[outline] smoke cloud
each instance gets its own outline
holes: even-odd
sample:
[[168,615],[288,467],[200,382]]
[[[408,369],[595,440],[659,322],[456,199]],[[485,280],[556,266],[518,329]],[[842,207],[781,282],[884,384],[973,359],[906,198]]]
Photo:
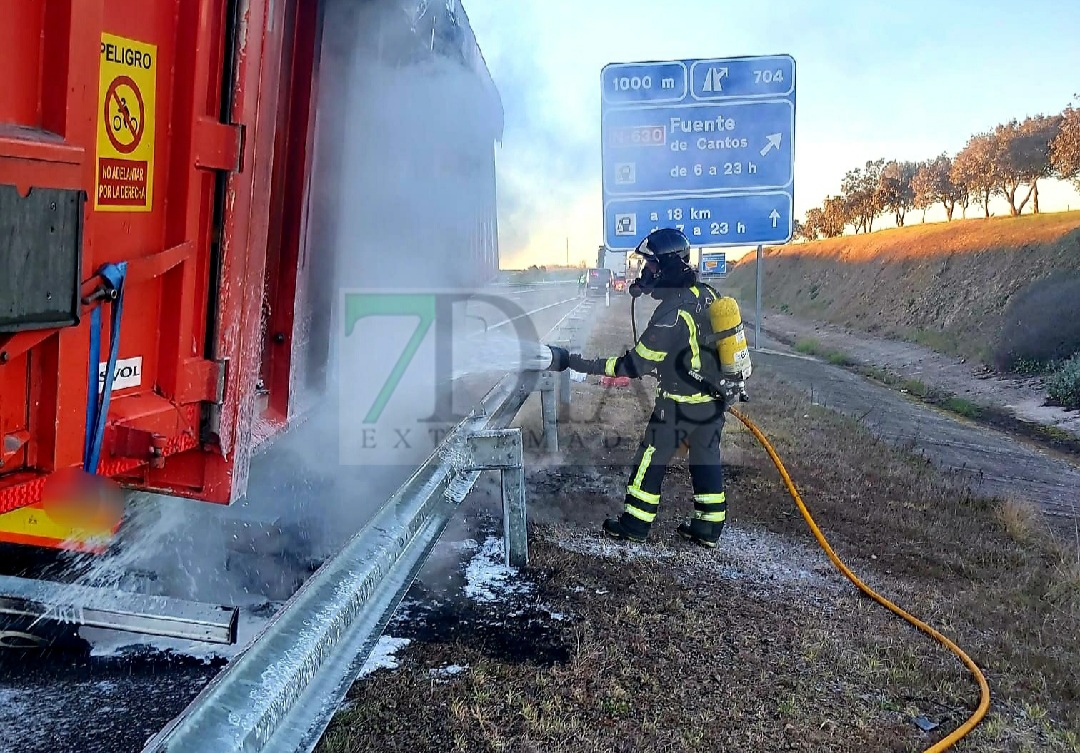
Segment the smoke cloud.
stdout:
[[[305,255],[313,275],[303,293],[303,328],[316,321],[332,322],[326,387],[303,395],[304,380],[294,380],[292,401],[317,407],[253,458],[247,496],[229,508],[144,494],[132,503],[120,555],[93,564],[80,579],[85,584],[131,588],[213,603],[253,605],[286,598],[317,566],[358,530],[431,451],[431,442],[401,442],[392,430],[415,425],[453,383],[436,384],[436,375],[425,366],[436,359],[430,348],[420,351],[393,391],[380,422],[384,453],[357,459],[355,441],[375,398],[390,376],[410,332],[400,316],[362,319],[347,338],[342,310],[349,291],[400,293],[430,287],[463,289],[490,278],[495,246],[494,151],[499,119],[486,81],[457,60],[432,55],[396,1],[329,0],[317,83],[315,147]],[[468,410],[475,395],[453,394],[458,411]],[[309,347],[306,337],[297,337],[296,348]]]

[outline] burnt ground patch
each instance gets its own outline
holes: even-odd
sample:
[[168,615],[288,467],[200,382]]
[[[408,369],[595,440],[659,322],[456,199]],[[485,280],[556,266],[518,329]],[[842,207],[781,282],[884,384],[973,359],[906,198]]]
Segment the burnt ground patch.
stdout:
[[224,662],[207,662],[155,651],[141,650],[118,657],[94,657],[68,648],[62,651],[0,650],[0,694],[7,718],[23,720],[22,724],[5,723],[0,731],[0,749],[30,753],[55,753],[59,751],[84,751],[88,753],[118,753],[141,750],[147,739],[173,718],[222,668]]
[[384,633],[448,655],[466,647],[470,654],[492,661],[548,667],[569,661],[570,645],[560,621],[552,618],[552,608],[547,605],[555,594],[552,584],[558,574],[549,568],[531,568],[520,574],[500,567],[501,545],[495,547],[495,539],[502,534],[498,523],[487,511],[472,512],[467,516],[474,536],[449,548],[458,555],[456,567],[451,557],[429,568],[413,583]]

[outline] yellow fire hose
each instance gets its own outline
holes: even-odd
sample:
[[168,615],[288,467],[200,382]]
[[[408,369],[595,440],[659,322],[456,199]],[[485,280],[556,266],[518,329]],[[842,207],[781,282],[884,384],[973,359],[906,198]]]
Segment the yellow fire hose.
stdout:
[[762,432],[745,416],[730,406],[727,410],[748,428],[765,449],[782,477],[788,491],[817,541],[836,568],[866,595],[921,631],[931,636],[957,656],[974,676],[980,688],[980,702],[975,712],[955,731],[928,749],[923,753],[940,753],[949,749],[974,729],[986,715],[990,702],[990,692],[988,684],[981,670],[959,646],[934,628],[915,617],[877,593],[858,578],[837,556],[813,519],[778,455]]
[[[867,585],[839,559],[815,522],[778,455],[765,436],[752,421],[732,407],[727,410],[752,433],[766,451],[782,477],[787,489],[818,543],[836,568],[863,593],[894,614],[933,638],[957,656],[975,678],[980,690],[980,702],[975,712],[959,727],[946,737],[922,753],[941,753],[949,749],[969,733],[982,721],[989,709],[990,701],[990,692],[988,684],[982,671],[964,651],[944,634],[909,613],[876,592]],[[637,298],[631,298],[631,322],[635,343],[638,337],[634,304]]]

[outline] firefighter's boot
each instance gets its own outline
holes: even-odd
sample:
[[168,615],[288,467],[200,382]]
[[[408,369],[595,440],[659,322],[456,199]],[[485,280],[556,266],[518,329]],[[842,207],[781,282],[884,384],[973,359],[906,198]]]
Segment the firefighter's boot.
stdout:
[[677,531],[683,538],[706,548],[716,548],[723,525],[723,523],[713,523],[694,518],[679,525]]
[[650,529],[650,525],[630,515],[624,513],[617,519],[607,519],[602,526],[605,534],[613,538],[638,543],[643,543],[647,540]]

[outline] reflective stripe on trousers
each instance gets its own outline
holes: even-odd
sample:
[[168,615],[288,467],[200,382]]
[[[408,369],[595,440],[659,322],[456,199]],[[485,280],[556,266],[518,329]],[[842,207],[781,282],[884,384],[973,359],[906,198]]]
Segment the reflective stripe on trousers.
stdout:
[[722,522],[726,515],[726,502],[721,461],[720,440],[725,418],[722,401],[679,403],[669,398],[659,398],[657,402],[634,461],[626,491],[625,512],[646,528],[654,521],[659,508],[662,483],[669,463],[682,443],[689,444],[689,467],[695,498],[695,517],[711,522]]

